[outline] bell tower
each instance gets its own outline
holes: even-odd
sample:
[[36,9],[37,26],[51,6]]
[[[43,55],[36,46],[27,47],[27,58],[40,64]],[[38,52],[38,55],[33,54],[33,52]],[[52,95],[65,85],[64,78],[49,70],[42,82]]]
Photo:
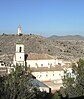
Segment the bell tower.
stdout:
[[18,30],[18,35],[22,34],[21,33],[21,27],[19,23]]
[[19,65],[25,66],[25,59],[24,46],[22,43],[18,42],[16,45],[15,60],[15,63]]

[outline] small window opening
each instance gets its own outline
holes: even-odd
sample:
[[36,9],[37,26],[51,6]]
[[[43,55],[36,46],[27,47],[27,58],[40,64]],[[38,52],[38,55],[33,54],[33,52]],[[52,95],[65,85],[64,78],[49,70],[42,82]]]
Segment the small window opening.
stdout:
[[23,51],[22,50],[22,47],[20,47],[19,52]]
[[43,64],[40,65],[43,66]]

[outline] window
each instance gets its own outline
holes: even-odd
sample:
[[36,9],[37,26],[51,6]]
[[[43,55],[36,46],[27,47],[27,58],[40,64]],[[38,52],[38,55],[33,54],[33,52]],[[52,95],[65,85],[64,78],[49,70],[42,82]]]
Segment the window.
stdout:
[[40,74],[39,77],[40,78],[43,76]]
[[43,66],[43,64],[40,65]]
[[36,66],[38,67],[38,64],[36,62],[35,65]]
[[23,51],[22,50],[22,47],[20,47],[19,52]]
[[52,66],[52,63],[49,65]]
[[39,78],[43,77],[42,76],[42,72],[40,72]]
[[27,66],[30,67],[30,64]]
[[58,75],[61,76],[61,74]]
[[58,63],[58,65],[61,65],[61,63]]
[[46,78],[48,76],[48,72],[46,72]]
[[50,65],[49,62],[48,65]]
[[53,77],[54,75],[54,70],[53,72]]
[[52,63],[48,63],[49,66],[52,66]]
[[46,78],[48,75],[49,74],[46,74]]
[[42,76],[41,74],[40,77]]

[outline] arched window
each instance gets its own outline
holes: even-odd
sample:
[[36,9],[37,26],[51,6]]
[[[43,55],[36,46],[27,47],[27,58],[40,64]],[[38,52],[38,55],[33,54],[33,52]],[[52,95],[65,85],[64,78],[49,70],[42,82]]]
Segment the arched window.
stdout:
[[20,53],[22,51],[22,47],[20,47],[19,50]]

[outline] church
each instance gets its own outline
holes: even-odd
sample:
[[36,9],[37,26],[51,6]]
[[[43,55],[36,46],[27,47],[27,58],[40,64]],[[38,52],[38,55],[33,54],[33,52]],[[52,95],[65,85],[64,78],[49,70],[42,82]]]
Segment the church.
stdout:
[[[0,75],[3,75],[1,76],[8,74],[10,74],[11,70],[14,69],[15,66],[18,65],[22,66],[26,66],[30,68],[32,72],[31,71],[32,75],[36,78],[35,81],[37,86],[37,82],[38,80],[41,84],[42,83],[40,87],[41,88],[40,90],[49,92],[49,90],[50,88],[52,92],[60,89],[61,85],[62,87],[63,85],[62,79],[64,75],[64,70],[66,70],[70,73],[72,73],[72,71],[71,62],[67,62],[61,59],[57,59],[57,58],[48,54],[40,53],[29,53],[25,54],[25,47],[23,43],[19,38],[18,41],[16,44],[15,52],[13,58],[13,64],[9,64],[11,65],[9,66],[3,62],[1,60],[0,65]],[[18,31],[17,36],[21,36],[22,34],[21,26],[19,24],[18,29]]]
[[[36,53],[31,53],[25,54],[25,48],[23,44],[20,39],[19,39],[17,43],[16,44],[16,49],[14,57],[13,64],[16,65],[16,64],[26,66],[31,68],[36,67],[34,68],[41,67],[48,67],[49,68],[51,66],[55,67],[53,66],[57,65],[62,65],[60,66],[64,65],[63,60],[59,59],[56,59],[55,57],[48,54],[43,54],[45,53],[40,54]],[[22,34],[21,26],[19,24],[18,29],[18,35]]]
[[[57,59],[53,56],[46,54],[31,53],[25,54],[25,48],[21,41],[22,40],[18,40],[18,42],[16,44],[16,49],[15,54],[13,59],[13,63],[16,67],[17,64],[22,66],[26,66],[30,68],[32,71],[32,75],[36,77],[36,79],[42,82],[51,88],[51,90],[59,90],[62,85],[62,78],[64,74],[64,71],[65,69],[71,72],[72,72],[71,63],[67,63],[61,59]],[[18,31],[18,35],[22,34],[21,33],[21,27],[19,24]]]

